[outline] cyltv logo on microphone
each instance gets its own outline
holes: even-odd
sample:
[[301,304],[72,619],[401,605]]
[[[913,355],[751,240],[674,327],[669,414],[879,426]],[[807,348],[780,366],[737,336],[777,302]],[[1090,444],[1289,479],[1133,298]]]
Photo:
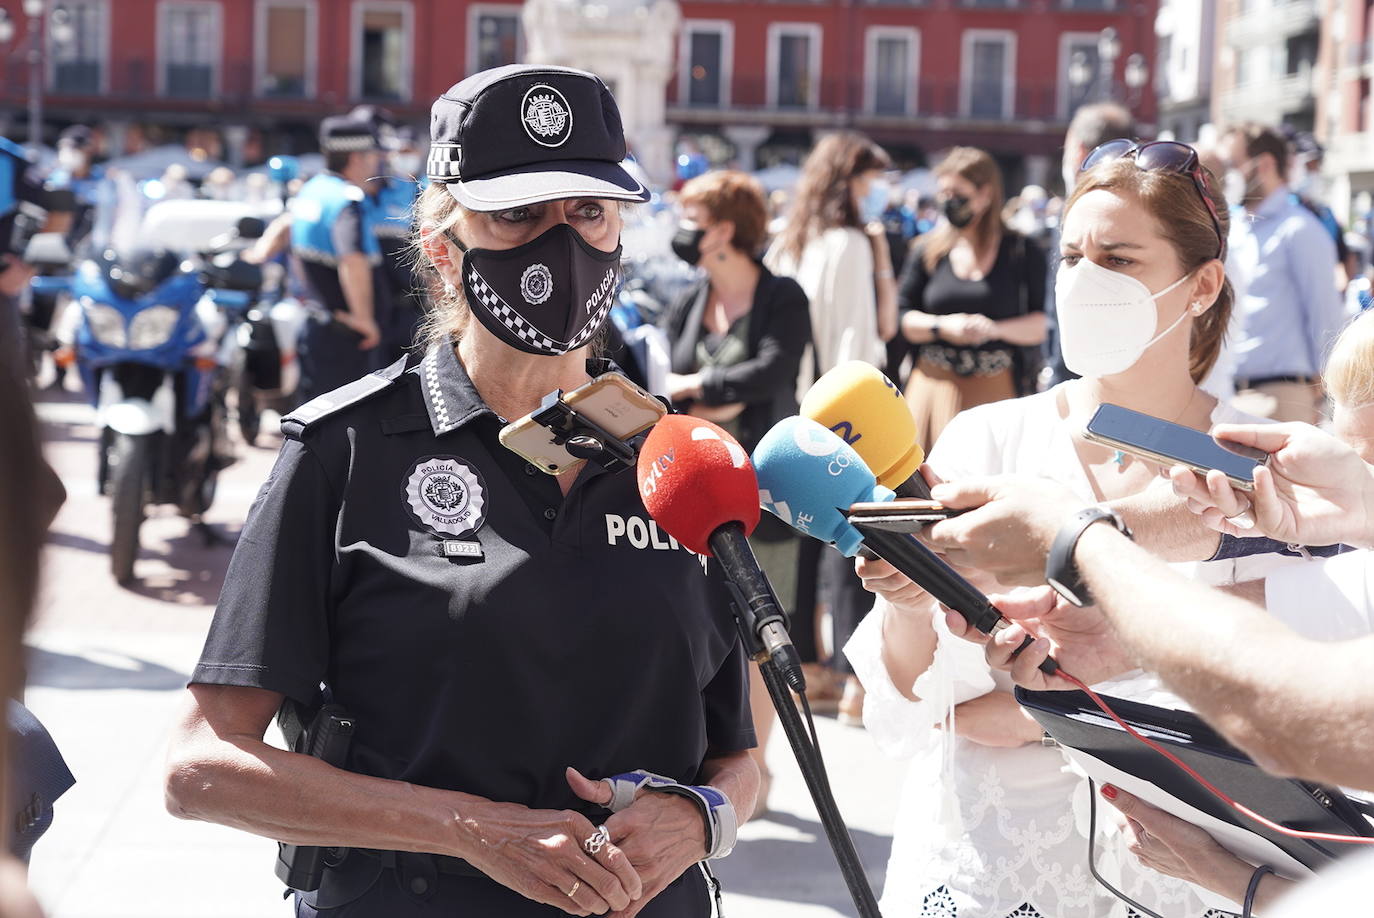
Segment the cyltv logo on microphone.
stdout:
[[643,498],[647,499],[657,492],[659,483],[675,461],[675,449],[669,448],[666,452],[654,459],[640,482],[640,491]]

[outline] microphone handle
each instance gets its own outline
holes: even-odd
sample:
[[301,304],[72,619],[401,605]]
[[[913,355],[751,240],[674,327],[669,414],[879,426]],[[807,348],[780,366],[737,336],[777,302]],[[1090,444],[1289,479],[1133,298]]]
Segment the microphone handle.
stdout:
[[758,640],[793,689],[799,692],[806,691],[800,660],[786,627],[786,618],[777,601],[775,592],[761,568],[739,522],[729,522],[717,528],[707,539],[711,550],[723,569],[741,615],[746,616],[748,629]]
[[919,471],[914,473],[906,480],[897,485],[894,489],[897,498],[917,498],[927,500],[932,499],[930,488]]
[[[980,590],[976,588],[927,547],[907,534],[893,532],[854,523],[864,537],[864,545],[928,592],[938,601],[961,614],[971,625],[986,634],[994,635],[1011,624]],[[1049,676],[1058,672],[1058,663],[1052,658],[1048,658],[1038,667]],[[1016,651],[1017,655],[1034,641],[1028,634]]]

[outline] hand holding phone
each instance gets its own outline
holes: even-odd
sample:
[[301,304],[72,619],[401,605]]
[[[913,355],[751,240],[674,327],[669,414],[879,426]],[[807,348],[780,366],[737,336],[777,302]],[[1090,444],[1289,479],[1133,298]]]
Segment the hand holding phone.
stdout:
[[1206,433],[1115,405],[1103,403],[1088,424],[1083,438],[1159,464],[1167,468],[1180,463],[1205,477],[1210,469],[1220,470],[1235,487],[1249,491],[1254,489],[1254,469],[1267,462],[1269,454],[1254,447],[1218,440]]

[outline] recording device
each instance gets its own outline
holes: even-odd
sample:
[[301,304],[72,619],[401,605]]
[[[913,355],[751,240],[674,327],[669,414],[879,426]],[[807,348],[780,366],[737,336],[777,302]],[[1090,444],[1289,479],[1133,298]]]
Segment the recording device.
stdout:
[[860,515],[870,527],[903,534],[912,534],[920,531],[924,526],[963,514],[964,510],[949,508],[934,500],[899,498],[889,502],[864,502],[851,505],[848,512],[852,524],[856,515]]
[[786,630],[786,620],[772,587],[760,567],[747,540],[760,519],[758,483],[747,453],[728,432],[705,420],[683,415],[672,415],[659,420],[642,445],[637,466],[637,478],[644,505],[654,519],[672,537],[697,554],[717,558],[744,623],[796,692],[806,690],[800,659]]
[[[892,505],[893,493],[880,485],[858,455],[837,436],[809,419],[794,417],[779,422],[761,440],[753,455],[762,506],[805,534],[833,544],[850,558],[864,546],[930,593],[935,599],[964,616],[970,625],[991,636],[1010,625],[988,598],[900,525],[894,526],[886,509],[872,511],[872,505]],[[1048,657],[1039,668],[1049,675],[1058,671],[1057,663]],[[1029,634],[1018,652],[1033,641]]]
[[[317,758],[337,768],[345,766],[354,731],[355,721],[340,705],[328,704],[321,708],[308,728],[299,735],[293,744],[293,750]],[[276,875],[287,887],[304,892],[316,891],[320,886],[325,868],[340,862],[346,852],[342,849],[313,846],[298,846],[279,842],[277,862],[275,868]]]
[[919,471],[925,456],[919,444],[914,420],[898,387],[875,367],[865,361],[855,360],[840,364],[819,378],[803,398],[799,413],[834,432],[858,453],[875,475],[878,483],[894,491],[899,498],[931,498],[930,490]]
[[546,395],[539,409],[503,428],[498,436],[502,445],[520,455],[535,467],[551,475],[557,475],[591,460],[608,468],[632,467],[636,460],[636,450],[624,442],[646,431],[668,413],[664,403],[617,372],[608,372],[565,395],[560,389]]
[[1165,466],[1182,464],[1203,475],[1212,468],[1222,471],[1233,485],[1244,490],[1252,490],[1254,486],[1254,469],[1268,461],[1268,454],[1252,447],[1225,443],[1205,433],[1112,404],[1102,404],[1089,422],[1083,437],[1089,441],[1106,445]]

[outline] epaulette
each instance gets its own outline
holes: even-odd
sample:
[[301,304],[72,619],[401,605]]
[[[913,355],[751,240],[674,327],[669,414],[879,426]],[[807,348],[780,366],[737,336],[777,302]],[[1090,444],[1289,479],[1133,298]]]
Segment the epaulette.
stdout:
[[284,436],[291,439],[301,440],[307,430],[324,418],[371,398],[396,383],[404,372],[408,358],[404,357],[384,369],[372,372],[354,381],[311,400],[281,419],[281,430]]

